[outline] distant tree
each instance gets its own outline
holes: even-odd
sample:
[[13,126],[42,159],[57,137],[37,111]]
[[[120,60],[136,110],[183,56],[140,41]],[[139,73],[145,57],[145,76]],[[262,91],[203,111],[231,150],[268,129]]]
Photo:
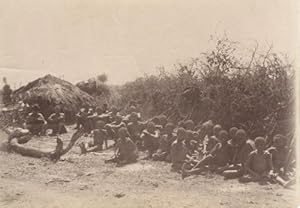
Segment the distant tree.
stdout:
[[98,75],[97,78],[100,82],[105,83],[106,82],[108,78],[106,74],[100,74],[102,75]]
[[104,95],[105,96],[109,96],[110,92],[109,88],[106,84],[108,78],[106,74],[102,74],[95,77],[89,79],[85,81],[82,81],[76,84],[76,86],[80,88],[82,90],[93,96],[100,96]]

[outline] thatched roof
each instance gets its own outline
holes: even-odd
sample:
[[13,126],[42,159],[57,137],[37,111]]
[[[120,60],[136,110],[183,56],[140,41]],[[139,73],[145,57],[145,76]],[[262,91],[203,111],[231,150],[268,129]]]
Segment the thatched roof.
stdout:
[[25,86],[22,87],[13,92],[13,97],[17,100],[21,99],[26,102],[31,103],[37,103],[45,107],[48,105],[54,106],[55,105],[60,105],[64,110],[72,112],[76,111],[84,105],[94,105],[95,101],[93,97],[84,92],[74,85],[64,80],[58,78],[51,75],[46,75],[46,76],[31,82]]

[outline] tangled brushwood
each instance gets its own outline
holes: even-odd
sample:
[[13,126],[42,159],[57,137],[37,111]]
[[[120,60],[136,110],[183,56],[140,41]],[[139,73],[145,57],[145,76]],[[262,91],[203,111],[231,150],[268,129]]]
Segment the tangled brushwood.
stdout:
[[240,44],[231,41],[225,37],[220,39],[216,40],[216,45],[213,50],[201,54],[201,58],[195,58],[186,64],[179,64],[175,65],[175,73],[169,73],[162,67],[158,76],[145,76],[134,81],[126,84],[118,90],[119,97],[116,103],[122,107],[132,100],[140,104],[140,109],[144,115],[151,117],[155,115],[166,114],[170,120],[176,122],[182,120],[191,119],[195,122],[202,122],[210,119],[226,127],[239,126],[249,130],[249,134],[253,136],[262,135],[273,135],[279,132],[288,134],[294,131],[292,123],[294,100],[293,92],[294,68],[286,56],[273,53],[271,46],[264,52],[260,52],[257,45],[252,51],[245,55],[241,53]]

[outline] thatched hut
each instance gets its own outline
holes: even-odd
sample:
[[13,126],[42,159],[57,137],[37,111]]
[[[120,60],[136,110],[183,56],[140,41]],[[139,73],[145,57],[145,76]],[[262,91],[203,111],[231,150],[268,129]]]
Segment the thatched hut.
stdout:
[[75,114],[81,107],[86,106],[90,106],[95,105],[95,101],[93,97],[79,89],[78,87],[64,80],[58,78],[51,75],[47,75],[32,82],[18,89],[13,92],[13,98],[16,102],[22,100],[22,101],[29,104],[39,104],[42,112],[46,117],[50,115],[53,111],[54,106],[59,105],[63,109],[66,114],[66,118],[68,122],[72,122],[74,118]]

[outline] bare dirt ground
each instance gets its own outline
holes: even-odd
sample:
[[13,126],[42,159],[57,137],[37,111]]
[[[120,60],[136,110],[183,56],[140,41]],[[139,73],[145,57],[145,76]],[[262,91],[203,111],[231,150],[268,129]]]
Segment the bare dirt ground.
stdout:
[[[284,189],[278,185],[272,185],[262,186],[255,183],[241,184],[234,180],[225,180],[220,176],[212,174],[204,176],[195,176],[182,180],[179,174],[170,171],[170,164],[165,163],[140,160],[138,163],[119,168],[117,168],[112,164],[104,164],[104,160],[110,158],[113,153],[111,149],[100,153],[92,153],[85,155],[80,155],[80,150],[77,145],[57,163],[42,159],[36,159],[0,151],[0,207],[31,208],[61,208],[70,207],[74,208],[113,207],[119,208],[156,207],[226,207],[235,208],[248,207],[285,208],[295,207],[296,194],[294,190]],[[31,144],[37,147],[53,149],[55,145],[55,139],[50,137],[32,138]],[[71,136],[72,130],[61,138],[66,142]],[[5,142],[5,135],[0,134],[0,142]]]

